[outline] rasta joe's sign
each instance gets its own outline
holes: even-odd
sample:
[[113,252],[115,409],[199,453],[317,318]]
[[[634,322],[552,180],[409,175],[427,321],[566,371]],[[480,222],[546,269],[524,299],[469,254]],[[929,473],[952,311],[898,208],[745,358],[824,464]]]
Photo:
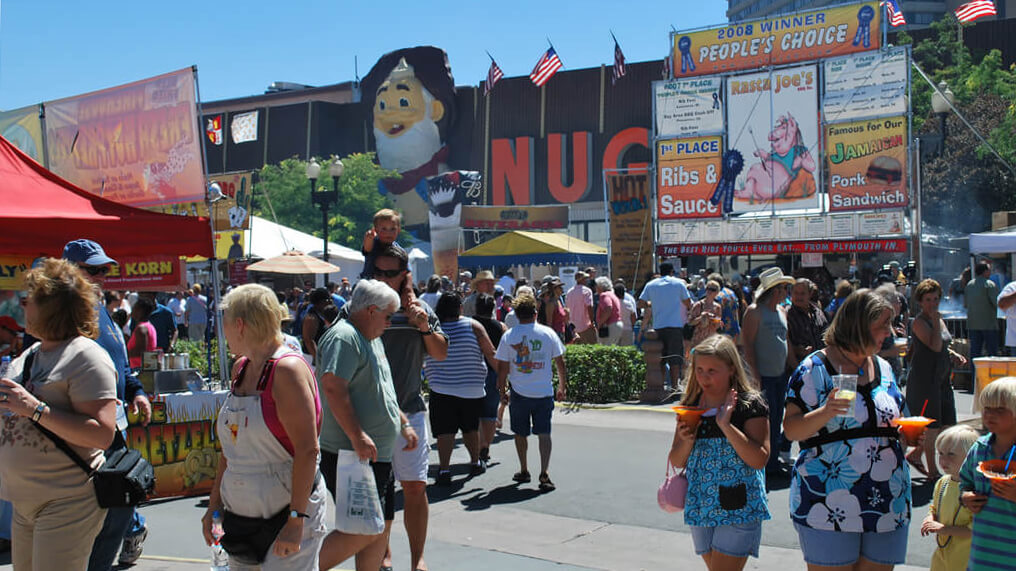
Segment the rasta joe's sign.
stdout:
[[880,48],[880,9],[876,1],[858,4],[808,11],[759,20],[734,23],[727,26],[694,32],[672,32],[672,70],[675,78],[712,74],[812,60]]

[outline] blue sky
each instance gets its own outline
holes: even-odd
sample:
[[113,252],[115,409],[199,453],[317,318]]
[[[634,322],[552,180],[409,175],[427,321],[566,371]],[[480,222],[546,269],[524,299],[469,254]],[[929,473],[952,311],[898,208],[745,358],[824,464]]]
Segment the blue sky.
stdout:
[[561,2],[532,0],[490,1],[345,2],[334,0],[293,0],[286,2],[259,0],[178,0],[171,2],[107,0],[0,0],[0,111],[119,85],[197,64],[202,99],[208,101],[259,94],[274,80],[323,85],[354,79],[354,56],[358,56],[361,78],[384,52],[415,45],[435,45],[447,51],[457,85],[477,85],[485,76],[489,61],[484,50],[489,50],[507,76],[528,75],[550,37],[567,70],[612,63],[613,47],[608,30],[614,31],[629,62],[661,59],[666,53],[670,28],[687,29],[724,23],[727,2],[720,0],[643,0],[636,2],[597,0]]

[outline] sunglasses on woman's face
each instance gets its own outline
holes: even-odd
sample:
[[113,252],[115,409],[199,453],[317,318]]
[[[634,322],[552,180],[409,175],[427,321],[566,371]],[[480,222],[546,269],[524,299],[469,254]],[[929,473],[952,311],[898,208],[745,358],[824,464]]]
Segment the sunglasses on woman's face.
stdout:
[[375,268],[374,272],[374,276],[377,277],[393,278],[399,276],[403,270],[399,269],[391,269],[387,270],[383,269]]
[[108,274],[111,269],[107,266],[78,266],[83,270],[87,272],[90,276],[104,275]]

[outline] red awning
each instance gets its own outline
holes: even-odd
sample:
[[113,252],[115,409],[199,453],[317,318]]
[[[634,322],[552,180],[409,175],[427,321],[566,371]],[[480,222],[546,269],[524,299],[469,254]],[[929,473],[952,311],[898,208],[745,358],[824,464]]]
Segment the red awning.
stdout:
[[208,219],[156,213],[111,202],[79,188],[44,168],[5,139],[0,136],[0,255],[23,256],[60,256],[66,242],[80,238],[87,238],[98,242],[111,257],[162,254],[177,256],[213,256],[213,243]]

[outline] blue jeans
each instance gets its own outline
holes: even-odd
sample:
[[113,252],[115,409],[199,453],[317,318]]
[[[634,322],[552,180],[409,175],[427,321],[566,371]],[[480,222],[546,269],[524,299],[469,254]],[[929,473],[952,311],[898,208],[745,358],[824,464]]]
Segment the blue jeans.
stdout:
[[976,330],[970,329],[968,333],[970,344],[970,359],[982,356],[982,348],[988,352],[983,356],[996,356],[999,354],[998,347],[998,330]]
[[[112,568],[117,554],[126,536],[133,536],[141,532],[145,525],[145,519],[133,506],[123,508],[108,508],[102,529],[94,541],[88,565],[88,571],[108,571]],[[123,440],[116,438],[107,452],[111,452],[124,446]]]
[[770,456],[765,469],[770,470],[779,469],[779,451],[784,450],[790,452],[790,442],[784,439],[782,431],[782,422],[786,398],[788,377],[784,375],[778,376],[761,376],[761,388],[769,409],[770,447]]

